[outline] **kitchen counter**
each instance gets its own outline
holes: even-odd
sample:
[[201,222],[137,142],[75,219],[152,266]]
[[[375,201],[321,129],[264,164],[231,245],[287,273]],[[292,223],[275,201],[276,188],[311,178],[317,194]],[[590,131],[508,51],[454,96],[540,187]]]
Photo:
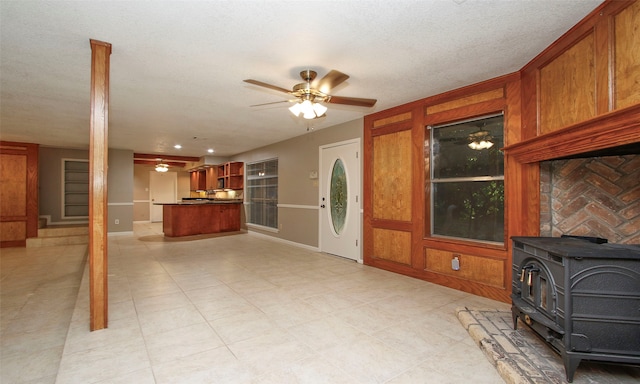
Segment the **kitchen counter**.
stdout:
[[188,200],[175,203],[154,203],[154,204],[163,206],[163,231],[165,236],[170,237],[176,237],[234,231],[240,231],[241,219],[240,219],[242,200]]
[[241,200],[208,200],[204,201],[200,200],[191,200],[189,201],[184,201],[173,203],[154,203],[154,205],[198,205],[219,204],[241,204],[244,202]]

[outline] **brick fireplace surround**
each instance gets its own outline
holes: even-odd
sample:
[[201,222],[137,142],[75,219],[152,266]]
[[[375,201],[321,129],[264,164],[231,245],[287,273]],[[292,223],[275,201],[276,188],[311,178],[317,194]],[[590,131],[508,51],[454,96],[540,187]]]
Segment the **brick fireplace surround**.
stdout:
[[626,244],[640,244],[640,154],[599,157],[546,161],[540,163],[540,235],[557,237],[563,234],[607,238],[611,243]]

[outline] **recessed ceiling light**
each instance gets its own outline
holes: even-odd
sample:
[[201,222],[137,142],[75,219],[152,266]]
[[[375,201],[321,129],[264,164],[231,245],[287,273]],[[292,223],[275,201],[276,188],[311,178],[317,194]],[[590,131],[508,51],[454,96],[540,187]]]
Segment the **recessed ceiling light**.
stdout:
[[177,144],[173,146],[175,147],[173,148],[177,149],[181,149],[183,147],[179,144]]
[[212,149],[208,149],[207,152],[210,153],[214,153],[214,150]]

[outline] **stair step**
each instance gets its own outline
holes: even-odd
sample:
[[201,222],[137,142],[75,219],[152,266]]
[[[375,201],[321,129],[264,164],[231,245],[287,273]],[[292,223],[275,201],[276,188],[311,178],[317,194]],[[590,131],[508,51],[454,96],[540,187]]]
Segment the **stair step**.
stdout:
[[66,225],[64,226],[53,226],[38,229],[38,238],[28,238],[26,242],[26,247],[38,247],[51,246],[70,245],[89,244],[89,232],[88,225]]
[[26,247],[41,247],[50,246],[71,245],[75,245],[88,244],[89,240],[88,234],[86,235],[74,235],[54,237],[48,237],[28,238],[26,241]]
[[38,229],[38,238],[42,238],[59,237],[67,236],[88,235],[88,226],[62,226],[60,227],[50,227]]

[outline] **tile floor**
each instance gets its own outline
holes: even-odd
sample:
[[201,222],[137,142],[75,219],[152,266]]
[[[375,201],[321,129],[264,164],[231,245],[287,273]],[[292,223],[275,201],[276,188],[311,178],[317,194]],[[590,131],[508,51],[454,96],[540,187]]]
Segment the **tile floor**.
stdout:
[[85,259],[86,246],[1,249],[1,332],[0,381],[4,383],[324,383],[500,383],[504,382],[456,318],[455,309],[462,306],[508,309],[508,305],[251,234],[245,234],[190,241],[162,241],[160,224],[136,224],[133,235],[109,236],[109,328],[93,332],[89,331],[88,275]]

